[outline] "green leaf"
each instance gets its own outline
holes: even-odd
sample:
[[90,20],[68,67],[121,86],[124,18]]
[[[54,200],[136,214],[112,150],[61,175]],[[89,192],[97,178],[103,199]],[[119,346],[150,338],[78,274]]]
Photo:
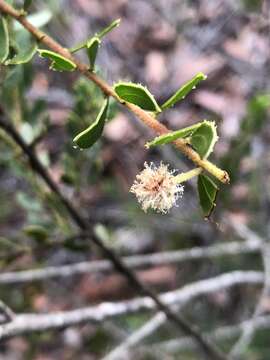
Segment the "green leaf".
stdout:
[[7,21],[5,18],[6,17],[1,16],[0,23],[0,63],[3,63],[6,59],[8,57],[9,51],[9,37]]
[[208,176],[200,174],[198,177],[198,184],[197,182],[198,187],[199,199],[202,210],[205,217],[209,217],[211,214],[216,204],[215,203],[216,198],[218,190],[219,190],[217,186]]
[[104,100],[104,103],[95,121],[87,128],[83,131],[78,134],[72,141],[76,143],[81,149],[85,149],[90,147],[99,139],[102,134],[105,123],[105,122],[107,115],[108,106],[109,102],[108,98]]
[[172,96],[161,106],[161,109],[164,110],[170,107],[171,107],[177,102],[185,98],[192,90],[196,88],[197,84],[206,79],[208,77],[207,76],[200,72],[193,78],[188,82],[186,83]]
[[[89,48],[89,44],[93,41],[97,39],[100,41],[98,45],[100,45],[101,41],[102,36],[103,37],[109,32],[114,29],[114,28],[119,26],[121,20],[119,19],[118,19],[114,21],[108,26],[98,33],[96,33],[94,37],[91,37],[74,47],[69,49],[71,53],[74,53],[84,48]],[[91,60],[90,63],[91,65]]]
[[161,112],[161,110],[154,97],[149,91],[148,89],[140,84],[137,84],[129,82],[121,82],[114,85],[114,89],[117,95],[123,100],[134,104],[145,110],[155,112]]
[[93,70],[94,68],[96,58],[99,47],[101,43],[100,39],[97,37],[92,37],[87,43],[87,54],[89,59],[90,65],[90,70]]
[[144,145],[148,148],[152,146],[163,145],[174,141],[178,139],[179,138],[185,138],[191,135],[202,123],[198,123],[198,124],[193,125],[176,131],[170,132],[166,134],[156,137],[155,139],[150,142],[146,143],[146,145]]
[[24,9],[26,12],[28,10],[32,3],[32,0],[24,0],[23,10]]
[[23,64],[29,62],[35,54],[37,50],[37,43],[25,29],[21,29],[23,30],[17,32],[13,40],[14,44],[15,52],[16,52],[15,56],[10,59],[5,60],[5,65],[14,65]]
[[199,153],[200,157],[206,159],[210,154],[213,150],[213,148],[218,139],[215,122],[207,121],[206,120],[192,133],[191,138],[191,144],[194,149]]
[[76,68],[76,64],[70,60],[52,51],[43,49],[37,49],[41,57],[47,58],[51,60],[52,62],[50,66],[50,70],[51,69],[59,71],[72,71]]
[[109,25],[98,33],[95,35],[99,38],[105,37],[104,36],[115,28],[119,26],[121,21],[121,19],[117,19],[115,20]]
[[35,240],[40,242],[44,242],[48,237],[48,234],[47,229],[42,226],[34,224],[33,225],[29,225],[24,228],[23,230],[25,234]]

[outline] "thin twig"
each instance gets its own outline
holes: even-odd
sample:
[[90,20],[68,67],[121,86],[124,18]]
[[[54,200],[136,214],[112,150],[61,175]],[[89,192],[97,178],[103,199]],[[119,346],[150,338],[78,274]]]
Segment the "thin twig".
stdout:
[[[105,81],[89,70],[89,66],[80,62],[66,49],[45,33],[35,27],[23,16],[21,12],[16,10],[4,1],[0,0],[0,11],[11,16],[23,25],[23,27],[27,30],[39,41],[55,52],[70,60],[76,64],[78,71],[92,81],[108,96],[115,98],[120,103],[126,107],[138,117],[147,126],[154,130],[158,134],[167,134],[170,130],[147,112],[135,105],[121,100],[114,91]],[[217,166],[207,160],[201,159],[198,153],[189,146],[186,143],[183,139],[179,139],[173,142],[175,146],[197,166],[202,168],[210,173],[222,182],[225,183],[229,183],[229,176],[227,172],[218,168]]]
[[[241,332],[244,327],[252,326],[256,330],[262,330],[270,328],[270,315],[266,316],[262,316],[255,319],[250,319],[243,322],[239,324],[221,327],[207,334],[211,339],[217,342],[226,340],[230,340],[236,338]],[[156,344],[145,346],[140,347],[138,351],[156,353],[157,353],[161,350],[169,354],[179,353],[179,352],[196,349],[196,343],[194,343],[193,339],[189,337],[184,337],[180,339],[173,339],[166,341],[160,342]]]
[[259,300],[252,316],[253,322],[252,321],[246,324],[244,322],[242,329],[242,333],[240,337],[234,345],[230,353],[234,359],[239,359],[248,347],[251,342],[253,337],[256,330],[256,320],[259,316],[263,315],[264,310],[264,303],[269,301],[270,291],[270,245],[266,240],[262,247],[261,252],[264,266],[264,270],[265,278],[263,289]]
[[[136,331],[128,338],[126,339],[125,343],[125,347],[119,346],[118,354],[120,354],[120,350],[127,352],[129,347],[133,347],[156,331],[166,320],[166,318],[162,313],[158,313],[144,325]],[[265,241],[245,225],[238,222],[228,221],[227,219],[226,223],[228,223],[241,238],[247,239],[243,244],[247,243],[252,244],[256,246],[259,246],[258,250],[261,250],[262,245]],[[218,246],[225,246],[223,245],[215,245]],[[209,253],[211,254],[211,248]]]
[[[157,309],[155,301],[149,297],[142,297],[131,300],[119,302],[103,303],[99,305],[69,311],[57,312],[49,314],[19,314],[10,322],[4,326],[0,326],[0,341],[7,338],[29,333],[62,328],[87,322],[101,322],[106,319],[136,312]],[[255,271],[235,271],[223,275],[189,284],[180,289],[168,292],[163,294],[158,297],[161,302],[167,306],[173,306],[177,304],[181,307],[188,303],[198,296],[210,294],[222,289],[230,288],[230,287],[243,284],[261,285],[264,281],[264,277],[263,273]]]
[[8,323],[9,322],[13,320],[15,316],[14,312],[2,301],[0,299],[0,324]]
[[[231,255],[236,255],[250,253],[259,252],[261,248],[261,242],[256,239],[250,239],[242,243],[238,241],[203,247],[196,247],[186,250],[171,251],[149,254],[123,257],[122,261],[131,269],[149,266],[158,266],[167,264],[180,263],[185,261],[203,259],[207,259]],[[107,272],[113,270],[113,264],[107,260],[98,260],[96,261],[86,261],[68,265],[46,267],[41,269],[35,269],[6,272],[0,274],[0,285],[7,285],[31,282],[35,281],[46,280],[59,277],[68,277],[80,274],[100,272]]]
[[[215,360],[223,360],[227,358],[216,348],[214,344],[209,343],[208,339],[201,336],[200,332],[194,326],[190,324],[180,315],[175,313],[169,308],[157,297],[155,293],[142,283],[137,277],[110,248],[104,245],[102,241],[97,237],[89,226],[88,222],[84,219],[69,200],[65,198],[58,186],[50,176],[46,169],[39,160],[34,151],[24,140],[13,125],[0,113],[0,127],[5,130],[7,134],[11,137],[22,150],[27,157],[33,169],[44,181],[52,192],[56,194],[66,208],[70,216],[80,229],[82,232],[86,232],[91,240],[113,264],[116,269],[127,278],[130,283],[142,293],[151,298],[159,310],[165,313],[167,318],[176,325],[178,330],[188,335],[193,336],[200,345],[205,357]],[[0,1],[0,10],[1,8],[1,0]]]
[[[182,289],[170,293],[173,294],[173,298],[179,300],[173,302],[174,308],[178,311],[187,303],[194,299],[194,296],[204,295],[232,286],[237,284],[242,283],[244,272],[236,271],[226,274],[220,275],[214,278],[200,281],[186,285]],[[165,322],[166,318],[163,313],[159,312],[154,317],[138,330],[133,333],[122,343],[106,356],[103,360],[115,360],[127,358],[131,348],[134,348],[137,344],[155,331]],[[166,300],[170,298],[169,295]]]

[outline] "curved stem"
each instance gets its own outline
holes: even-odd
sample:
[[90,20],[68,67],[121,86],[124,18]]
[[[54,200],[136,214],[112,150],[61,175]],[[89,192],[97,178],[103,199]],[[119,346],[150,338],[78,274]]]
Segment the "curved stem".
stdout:
[[[142,121],[159,135],[167,133],[171,131],[147,112],[135,105],[121,100],[110,86],[102,79],[94,73],[89,71],[89,66],[74,58],[70,51],[62,46],[49,36],[31,24],[20,11],[18,11],[4,1],[0,0],[0,11],[9,15],[15,19],[39,41],[55,52],[72,61],[76,64],[78,71],[92,81],[108,96],[115,98],[120,103],[132,112]],[[191,148],[183,139],[178,139],[173,142],[176,148],[180,150],[185,155],[197,166],[200,167],[210,173],[220,181],[226,184],[228,184],[230,180],[228,173],[207,160],[201,159],[198,153]]]

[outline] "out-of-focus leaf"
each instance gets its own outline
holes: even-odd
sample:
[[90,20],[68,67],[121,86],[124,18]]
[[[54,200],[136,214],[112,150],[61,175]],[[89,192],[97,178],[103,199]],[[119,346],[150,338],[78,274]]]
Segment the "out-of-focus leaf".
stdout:
[[148,89],[140,84],[137,84],[129,82],[120,82],[114,85],[114,89],[117,95],[123,100],[134,104],[145,110],[153,112],[161,112],[161,110],[154,97],[149,91]]
[[201,208],[205,217],[209,217],[211,214],[216,204],[215,203],[216,198],[218,190],[218,187],[208,176],[201,174],[198,176],[198,184],[197,182],[198,187],[199,199]]
[[240,130],[236,137],[232,139],[230,146],[230,152],[222,158],[221,162],[223,167],[227,169],[230,174],[231,181],[232,185],[241,174],[239,171],[241,161],[244,157],[248,155],[251,150],[253,140],[256,136],[262,129],[268,121],[268,112],[270,108],[270,93],[265,94],[259,94],[253,97],[249,102],[247,108],[247,113],[241,123]]
[[101,42],[99,38],[98,37],[94,37],[90,39],[87,44],[87,54],[89,59],[90,65],[90,70],[93,70],[94,68],[96,58],[99,47]]
[[32,0],[24,0],[24,4],[23,7],[25,11],[27,11],[31,5],[32,4]]
[[162,110],[164,110],[170,107],[171,107],[177,102],[183,99],[194,89],[195,89],[198,84],[199,83],[207,78],[207,76],[200,72],[193,78],[188,82],[186,83],[173,95],[161,106]]
[[[40,28],[48,24],[52,17],[52,13],[47,8],[36,13],[27,16],[27,20],[34,26]],[[22,30],[23,28],[23,27],[19,22],[15,22],[14,25],[14,29],[15,31]]]
[[78,134],[73,140],[76,144],[76,145],[82,149],[85,149],[90,147],[99,139],[102,134],[107,115],[109,100],[105,99],[102,107],[95,121],[86,129]]
[[121,19],[117,19],[115,20],[109,25],[102,30],[98,33],[95,35],[99,38],[105,37],[104,36],[115,28],[119,26],[121,21]]
[[206,120],[192,133],[191,138],[191,144],[196,151],[198,152],[201,157],[202,158],[206,159],[210,154],[213,150],[213,148],[218,139],[215,122],[207,121]]
[[45,227],[39,225],[33,224],[34,225],[29,225],[24,228],[23,230],[25,234],[35,240],[40,242],[44,242],[48,237],[48,233]]
[[7,22],[4,16],[1,16],[0,21],[0,63],[3,63],[6,59],[8,57],[9,51],[9,36]]
[[51,60],[52,62],[50,68],[54,70],[61,71],[72,71],[76,69],[76,64],[74,63],[70,60],[52,51],[43,49],[37,49],[41,57],[47,58]]
[[175,141],[173,140],[177,140],[179,138],[185,138],[191,135],[202,123],[197,123],[197,124],[175,131],[156,137],[155,139],[150,142],[146,143],[145,147],[146,146],[148,148],[152,146],[163,145]]
[[15,35],[13,40],[16,53],[13,58],[5,60],[5,65],[14,65],[23,64],[29,62],[35,54],[37,50],[37,44],[35,40],[25,29],[21,29],[23,30],[17,32]]

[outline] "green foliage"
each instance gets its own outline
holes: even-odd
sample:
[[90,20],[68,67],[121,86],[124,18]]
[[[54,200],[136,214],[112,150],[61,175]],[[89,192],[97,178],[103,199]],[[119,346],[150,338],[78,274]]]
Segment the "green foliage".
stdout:
[[192,133],[190,142],[193,147],[198,153],[201,157],[202,158],[207,159],[210,154],[213,150],[213,148],[218,139],[215,123],[214,122],[206,121],[202,122],[200,126]]
[[166,134],[156,137],[155,139],[150,142],[146,143],[146,145],[144,145],[148,148],[154,146],[167,144],[172,142],[180,138],[185,138],[190,136],[201,124],[202,123],[198,123],[198,124],[193,125],[176,131],[170,132]]
[[59,71],[74,71],[76,68],[76,64],[74,63],[70,60],[52,51],[44,49],[37,49],[41,57],[50,59],[52,62],[50,66],[50,70],[51,69]]
[[230,174],[231,180],[231,184],[235,182],[239,175],[240,164],[243,157],[248,155],[251,149],[252,140],[256,134],[260,132],[268,118],[267,113],[270,107],[270,94],[259,94],[251,99],[248,104],[247,109],[247,113],[243,120],[242,119],[240,130],[236,137],[231,141],[231,149],[230,153],[222,158],[222,165],[226,167]]
[[9,51],[9,37],[7,21],[5,17],[3,16],[1,16],[0,21],[0,63],[3,63],[6,59],[8,57]]
[[47,239],[49,234],[48,233],[47,229],[44,227],[36,224],[32,224],[25,227],[23,230],[26,235],[30,237],[36,241],[41,242],[45,242]]
[[211,214],[215,206],[215,202],[218,190],[218,189],[217,185],[207,176],[202,174],[198,176],[198,184],[197,182],[200,204],[201,208],[205,217],[209,217]]
[[206,121],[201,122],[185,128],[172,132],[162,135],[156,138],[152,141],[147,143],[146,146],[147,147],[162,145],[172,142],[180,138],[188,139],[188,141],[199,154],[203,158],[207,158],[213,150],[214,145],[218,139],[215,123],[210,121],[204,120]]
[[115,20],[110,24],[98,33],[97,32],[96,37],[100,38],[100,39],[106,35],[115,28],[119,26],[121,21],[121,19],[117,19]]
[[25,11],[27,11],[31,5],[32,4],[32,0],[24,0],[24,2],[23,7]]
[[120,82],[114,85],[114,89],[116,93],[120,99],[134,104],[147,111],[155,112],[157,113],[162,112],[154,97],[149,91],[148,89],[140,84],[136,84],[131,82]]
[[85,41],[78,45],[73,48],[69,49],[71,50],[69,51],[73,53],[85,48],[86,48],[90,64],[90,71],[93,71],[94,69],[96,59],[99,47],[101,46],[101,41],[102,37],[103,37],[115,28],[119,26],[121,20],[117,19],[105,28],[100,31],[100,32],[95,34],[94,36],[89,38]]
[[179,101],[184,99],[192,90],[196,88],[196,87],[201,81],[206,79],[208,77],[207,76],[200,72],[193,78],[188,82],[186,83],[160,107],[164,110],[173,106]]
[[5,61],[5,65],[16,65],[23,64],[28,62],[32,59],[35,54],[37,50],[37,43],[25,29],[16,32],[12,37],[12,47],[15,55],[9,58]]
[[78,146],[82,149],[85,149],[90,147],[99,139],[102,134],[105,123],[107,116],[108,106],[109,102],[108,98],[106,98],[102,107],[95,121],[87,128],[83,131],[78,134],[73,140],[76,144]]
[[97,53],[100,46],[101,42],[99,38],[95,36],[96,37],[91,38],[87,43],[87,54],[89,59],[90,65],[90,70],[92,71],[94,69],[96,57],[97,57]]

